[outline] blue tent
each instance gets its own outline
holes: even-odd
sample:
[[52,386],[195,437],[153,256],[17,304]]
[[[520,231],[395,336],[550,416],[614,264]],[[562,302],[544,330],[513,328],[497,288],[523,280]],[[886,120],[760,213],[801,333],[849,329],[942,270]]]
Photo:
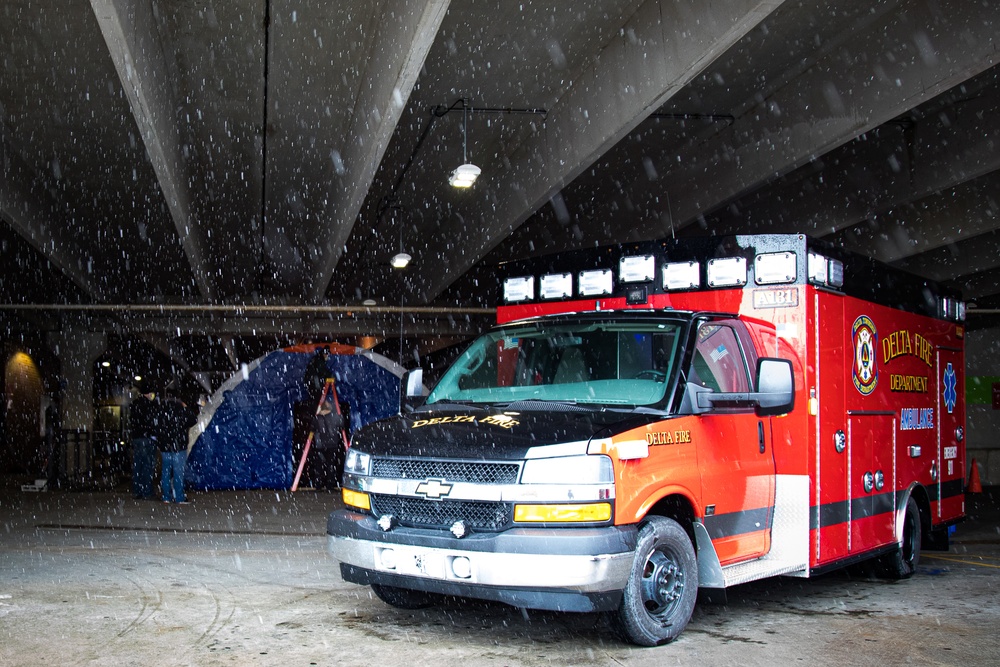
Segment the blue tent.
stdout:
[[342,345],[327,344],[292,347],[272,352],[246,365],[218,389],[201,411],[197,425],[191,433],[185,478],[189,488],[201,490],[237,489],[287,489],[291,487],[297,461],[293,461],[293,405],[309,397],[302,377],[317,347],[329,347],[331,352],[327,365],[334,379],[338,399],[349,406],[351,431],[397,413],[402,366],[365,349]]

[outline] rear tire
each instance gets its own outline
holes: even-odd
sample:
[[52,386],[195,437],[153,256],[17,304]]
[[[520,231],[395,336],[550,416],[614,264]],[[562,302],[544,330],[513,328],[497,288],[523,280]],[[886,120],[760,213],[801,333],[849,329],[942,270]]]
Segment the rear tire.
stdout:
[[411,610],[421,609],[433,606],[437,602],[438,596],[422,591],[377,584],[371,584],[372,590],[379,599],[389,605],[400,609]]
[[902,540],[897,550],[885,556],[880,559],[880,574],[886,578],[899,580],[911,577],[918,567],[921,548],[921,519],[918,505],[911,496],[907,502],[903,521]]
[[698,587],[698,568],[694,549],[689,535],[676,521],[664,517],[650,516],[640,530],[631,572],[623,596],[621,605],[613,617],[613,625],[624,640],[643,646],[654,646],[667,643],[677,638],[689,622],[696,602]]

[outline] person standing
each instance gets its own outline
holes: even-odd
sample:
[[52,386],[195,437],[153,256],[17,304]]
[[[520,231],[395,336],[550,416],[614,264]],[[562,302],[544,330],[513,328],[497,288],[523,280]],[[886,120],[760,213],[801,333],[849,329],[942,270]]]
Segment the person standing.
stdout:
[[162,498],[165,503],[187,504],[184,487],[184,474],[187,455],[188,431],[195,423],[196,417],[179,398],[171,396],[162,402],[157,432],[155,437],[157,446],[161,453],[162,468],[161,477],[161,488]]
[[339,489],[343,471],[345,457],[344,418],[336,412],[336,408],[332,400],[326,398],[320,406],[314,421],[314,463],[312,467],[313,487],[320,489]]
[[147,382],[139,386],[140,395],[131,403],[129,413],[129,424],[132,440],[132,488],[133,496],[138,499],[147,499],[153,496],[154,459],[156,447],[153,439],[159,412],[159,399],[152,385]]

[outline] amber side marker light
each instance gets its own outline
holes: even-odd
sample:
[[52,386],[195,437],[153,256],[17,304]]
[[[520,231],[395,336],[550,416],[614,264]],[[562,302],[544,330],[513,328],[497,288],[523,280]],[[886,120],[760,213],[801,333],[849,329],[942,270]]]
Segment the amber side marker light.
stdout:
[[343,502],[349,506],[361,509],[366,511],[371,509],[370,499],[368,494],[359,492],[345,488],[342,488],[342,494]]
[[611,516],[611,505],[607,503],[593,503],[591,504],[532,504],[516,505],[514,509],[514,522],[598,522],[610,520]]

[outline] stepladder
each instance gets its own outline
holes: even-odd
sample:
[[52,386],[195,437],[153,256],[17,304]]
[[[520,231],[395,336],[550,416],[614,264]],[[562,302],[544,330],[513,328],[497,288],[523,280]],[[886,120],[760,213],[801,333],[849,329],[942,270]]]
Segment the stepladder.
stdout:
[[[336,390],[334,378],[328,377],[325,381],[313,415],[314,425],[310,430],[298,464],[291,488],[292,492],[297,492],[305,466],[317,434],[316,421],[331,406],[334,413],[341,418],[341,424],[343,416]],[[340,435],[345,451],[349,444],[345,429],[341,426]]]

